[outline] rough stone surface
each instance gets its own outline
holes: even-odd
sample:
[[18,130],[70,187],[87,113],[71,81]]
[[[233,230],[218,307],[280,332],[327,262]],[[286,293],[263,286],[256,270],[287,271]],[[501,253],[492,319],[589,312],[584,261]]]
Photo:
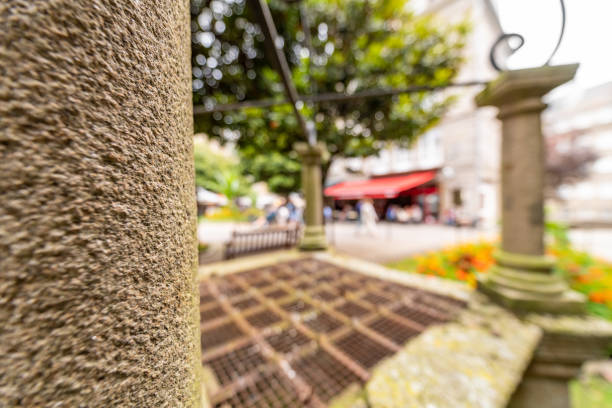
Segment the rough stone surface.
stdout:
[[509,71],[504,72],[475,97],[478,106],[496,106],[499,110],[498,118],[502,121],[502,162],[501,166],[502,196],[502,228],[501,251],[495,256],[497,265],[478,282],[479,289],[500,304],[518,311],[569,313],[579,314],[585,311],[586,297],[569,290],[565,282],[553,275],[552,261],[544,256],[544,200],[543,195],[545,175],[545,145],[541,127],[541,113],[546,107],[542,97],[558,86],[572,80],[579,65],[574,65],[544,66],[539,68]]
[[501,408],[506,406],[510,397],[520,381],[540,337],[540,330],[533,325],[524,323],[511,314],[498,307],[479,300],[471,303],[470,309],[462,313],[458,322],[434,327],[414,339],[400,352],[379,366],[366,386],[368,400],[371,407],[418,407],[455,408],[464,407]]
[[502,155],[501,172],[502,194],[502,249],[510,253],[529,255],[544,255],[543,231],[544,227],[543,200],[545,148],[541,127],[541,112],[547,106],[542,101],[542,97],[556,87],[572,79],[578,67],[577,65],[562,65],[510,71],[503,72],[475,97],[478,106],[495,106],[499,108],[498,118],[502,120]]
[[76,0],[10,0],[0,3],[0,203],[0,397],[0,406],[89,407],[169,407],[196,406],[199,396],[199,331],[197,326],[195,210],[193,174],[189,12],[187,0],[80,1]]

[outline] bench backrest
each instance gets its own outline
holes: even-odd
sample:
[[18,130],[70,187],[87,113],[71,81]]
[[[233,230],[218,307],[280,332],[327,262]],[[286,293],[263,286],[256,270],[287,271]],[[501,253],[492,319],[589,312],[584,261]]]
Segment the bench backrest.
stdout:
[[300,226],[272,226],[249,231],[234,231],[230,241],[225,244],[224,259],[231,259],[239,256],[278,249],[295,247],[299,240]]

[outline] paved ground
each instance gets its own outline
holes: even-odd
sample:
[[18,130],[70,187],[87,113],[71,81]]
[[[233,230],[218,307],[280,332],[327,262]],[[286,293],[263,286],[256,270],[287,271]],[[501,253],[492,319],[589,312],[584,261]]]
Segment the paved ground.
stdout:
[[458,228],[439,225],[409,225],[386,223],[380,223],[374,236],[368,234],[365,229],[360,229],[358,225],[350,223],[335,223],[327,228],[328,239],[339,253],[343,253],[373,262],[384,263],[401,259],[416,254],[458,244],[462,242],[472,242],[485,239],[490,240],[496,238],[497,234],[495,230],[485,230],[470,228]]
[[[471,242],[483,239],[491,240],[497,237],[497,231],[468,228],[457,228],[438,225],[403,225],[382,223],[378,225],[375,237],[370,235],[363,229],[359,229],[355,223],[336,223],[328,225],[327,232],[329,241],[337,252],[346,254],[374,262],[383,263],[401,259],[416,254],[458,244],[462,242]],[[211,222],[204,222],[199,225],[198,234],[199,239],[210,244],[210,249],[202,258],[203,263],[221,260],[223,242],[229,240],[233,230],[250,228],[249,224]],[[589,252],[599,257],[612,261],[612,229],[589,229],[587,230],[573,230],[570,234],[570,238],[576,247]]]
[[575,247],[579,249],[590,253],[593,255],[612,262],[612,229],[608,228],[606,229],[594,229],[572,230],[570,233],[570,240]]
[[[380,223],[374,235],[369,235],[365,229],[361,229],[354,223],[336,223],[327,227],[328,240],[337,252],[354,256],[358,258],[380,263],[388,262],[404,258],[419,253],[465,242],[475,241],[481,239],[492,239],[496,237],[495,231],[488,231],[469,228],[457,228],[435,225],[404,225]],[[201,260],[205,263],[221,260],[223,242],[230,240],[231,232],[235,229],[249,229],[249,224],[204,222],[199,225],[198,234],[199,239],[210,244],[210,249]]]
[[232,232],[236,230],[253,228],[247,223],[213,222],[201,222],[198,226],[197,236],[199,241],[207,243],[209,245],[209,249],[204,253],[200,254],[200,264],[204,264],[214,262],[221,261],[223,257],[223,244],[230,240]]

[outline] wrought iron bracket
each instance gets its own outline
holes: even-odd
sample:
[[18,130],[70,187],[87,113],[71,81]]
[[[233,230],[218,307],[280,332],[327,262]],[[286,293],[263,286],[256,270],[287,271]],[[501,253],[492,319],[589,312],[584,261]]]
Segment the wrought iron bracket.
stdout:
[[[518,33],[502,33],[492,45],[489,56],[490,62],[494,69],[499,72],[506,71],[507,69],[499,64],[496,58],[496,51],[500,44],[506,43],[510,50],[510,55],[514,54],[517,51],[524,45],[525,41],[524,37]],[[547,61],[543,64],[544,66],[549,65],[551,61],[557,52],[561,44],[564,35],[566,20],[566,10],[564,0],[560,0],[561,14],[562,19],[560,33],[555,47]],[[519,40],[519,44],[513,47],[507,40],[512,38],[515,38]]]

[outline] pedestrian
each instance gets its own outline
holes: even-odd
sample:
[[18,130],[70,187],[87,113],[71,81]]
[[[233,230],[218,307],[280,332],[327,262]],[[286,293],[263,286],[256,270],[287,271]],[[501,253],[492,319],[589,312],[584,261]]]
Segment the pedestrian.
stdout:
[[372,236],[376,236],[376,223],[378,220],[378,216],[376,212],[371,199],[367,199],[362,202],[360,209],[360,216],[362,225],[365,227],[368,234]]
[[416,223],[421,223],[423,219],[423,212],[421,208],[418,204],[414,204],[411,211],[412,221],[413,223],[418,224]]
[[326,205],[323,210],[324,220],[326,225],[332,221],[333,213],[332,209],[330,206]]

